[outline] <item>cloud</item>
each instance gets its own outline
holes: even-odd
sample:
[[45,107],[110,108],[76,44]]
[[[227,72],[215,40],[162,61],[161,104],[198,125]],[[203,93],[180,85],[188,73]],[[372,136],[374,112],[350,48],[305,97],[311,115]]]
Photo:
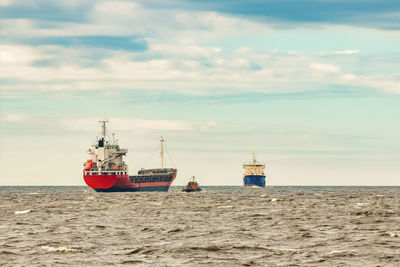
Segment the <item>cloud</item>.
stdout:
[[[10,82],[3,84],[3,92],[30,90],[63,92],[67,91],[74,92],[86,90],[114,92],[120,90],[172,91],[185,94],[198,95],[257,93],[279,94],[323,90],[339,85],[355,85],[354,81],[340,77],[343,75],[354,75],[362,77],[380,77],[381,83],[366,79],[359,85],[382,91],[396,93],[397,74],[387,69],[397,69],[398,65],[396,58],[377,57],[365,51],[360,55],[357,45],[346,44],[342,50],[321,53],[314,47],[307,52],[294,50],[284,51],[269,51],[269,45],[281,37],[274,35],[269,24],[250,17],[257,14],[243,12],[240,16],[217,10],[227,8],[223,2],[217,2],[215,10],[209,8],[213,3],[205,1],[202,6],[188,1],[177,1],[165,3],[154,1],[94,1],[90,4],[62,1],[52,5],[42,1],[28,1],[25,7],[17,1],[13,8],[41,10],[47,5],[53,8],[72,10],[81,8],[85,19],[81,21],[64,21],[20,15],[21,19],[6,19],[0,51],[3,59],[2,79]],[[333,28],[326,25],[314,33],[329,32]],[[250,5],[264,7],[269,6],[251,0]],[[233,8],[243,7],[241,3],[233,1]],[[279,4],[269,0],[272,7]],[[350,29],[341,27],[340,31],[346,31]],[[379,30],[368,30],[375,34]],[[396,44],[392,39],[386,42]],[[368,64],[372,59],[375,65]],[[305,39],[301,34],[299,40]],[[351,27],[352,32],[358,29]]]
[[12,0],[0,0],[0,6],[4,6],[2,7],[6,6],[10,6],[12,4]]
[[312,70],[322,73],[337,73],[339,72],[339,68],[336,66],[331,64],[315,63],[310,63],[309,66]]
[[6,69],[11,66],[17,65],[19,66],[35,61],[33,60],[41,59],[45,56],[42,54],[37,50],[28,46],[16,45],[0,45],[0,52],[2,64],[2,68]]
[[[198,131],[196,130],[206,131],[213,127],[217,125],[215,121],[196,122],[192,122],[181,120],[154,120],[135,118],[128,118],[114,117],[109,119],[111,126],[110,126],[113,130],[118,131],[138,132],[145,131],[156,131],[154,130],[163,131]],[[92,132],[98,130],[98,119],[94,118],[76,118],[74,119],[65,119],[61,120],[61,124],[65,129],[73,131],[85,131]]]
[[348,55],[357,54],[361,52],[358,50],[342,50],[340,51],[336,51],[332,52],[333,54],[342,55]]
[[19,113],[15,113],[17,114],[8,114],[1,117],[1,121],[3,122],[7,122],[18,123],[24,122],[28,120],[29,116],[25,115],[27,114]]
[[[148,58],[135,58],[135,52],[115,51],[99,59],[87,57],[93,49],[89,48],[81,49],[59,46],[40,46],[36,47],[8,45],[0,46],[3,62],[2,78],[13,82],[3,84],[3,92],[21,90],[57,91],[62,92],[69,91],[94,90],[101,91],[136,90],[165,91],[196,95],[252,93],[276,93],[303,92],[327,89],[336,85],[353,85],[390,93],[398,93],[396,87],[399,82],[395,72],[386,71],[382,73],[378,70],[394,70],[398,64],[394,58],[377,58],[373,60],[378,68],[365,71],[369,57],[351,56],[351,65],[347,64],[347,52],[343,52],[344,57],[338,57],[335,53],[315,54],[300,52],[295,53],[261,52],[249,47],[241,47],[231,50],[216,51],[214,47],[192,46],[184,46],[180,55],[180,45],[149,45],[147,50],[141,53],[142,57],[148,54]],[[374,78],[362,78],[357,81],[350,77],[376,77]],[[152,59],[155,53],[159,59]]]
[[339,83],[361,87],[365,87],[375,89],[389,93],[396,94],[400,94],[400,80],[396,80],[388,78],[383,75],[361,75],[347,74],[343,74],[338,77]]
[[[175,24],[175,27],[188,28],[198,27],[202,23],[206,30],[219,25],[209,23],[204,16],[197,17],[195,13],[224,14],[228,17],[233,17],[270,24],[276,27],[297,27],[304,25],[337,24],[379,29],[400,30],[400,2],[396,0],[355,0],[351,1],[335,0],[289,0],[285,1],[277,0],[269,0],[265,1],[253,0],[244,1],[238,0],[227,1],[217,0],[206,0],[202,1],[192,0],[161,1],[157,0],[148,1],[115,1],[95,0],[91,1],[67,0],[54,1],[40,0],[17,0],[13,1],[3,0],[0,3],[0,17],[8,19],[32,19],[40,21],[67,22],[79,22],[102,21],[106,24],[113,23],[127,24],[138,31],[141,27],[144,31],[149,28],[148,24],[167,25]],[[168,15],[172,13],[180,13],[174,18]]]
[[371,28],[392,29],[400,29],[400,20],[398,15],[400,12],[400,2],[396,0],[381,0],[378,4],[376,0],[355,0],[351,1],[333,0],[328,1],[320,0],[291,0],[287,1],[275,0],[260,1],[256,0],[241,1],[241,0],[224,1],[220,0],[207,0],[199,2],[194,0],[186,0],[181,3],[191,3],[181,5],[185,8],[219,12],[234,15],[238,15],[250,19],[267,22],[274,22],[278,24],[284,24],[288,27],[298,27],[300,23],[309,24],[315,23],[353,25]]

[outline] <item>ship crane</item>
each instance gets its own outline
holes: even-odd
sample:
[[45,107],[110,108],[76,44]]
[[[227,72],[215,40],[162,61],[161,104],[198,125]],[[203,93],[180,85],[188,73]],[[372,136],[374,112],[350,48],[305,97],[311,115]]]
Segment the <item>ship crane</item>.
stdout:
[[127,151],[126,149],[122,149],[121,151],[114,152],[110,157],[102,161],[99,161],[99,165],[100,167],[104,165],[106,163],[124,155],[126,155]]

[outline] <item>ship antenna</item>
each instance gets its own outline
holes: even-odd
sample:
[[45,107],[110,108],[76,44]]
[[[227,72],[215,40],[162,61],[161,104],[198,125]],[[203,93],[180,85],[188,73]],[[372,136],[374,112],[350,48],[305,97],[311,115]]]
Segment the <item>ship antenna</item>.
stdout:
[[104,120],[103,121],[99,121],[101,125],[102,131],[102,136],[105,140],[106,138],[106,123],[109,121]]
[[255,151],[254,153],[253,151],[253,163],[256,163]]
[[160,151],[161,159],[161,168],[164,168],[163,159],[163,145],[164,141],[162,137],[162,135],[160,140],[161,148],[161,153]]

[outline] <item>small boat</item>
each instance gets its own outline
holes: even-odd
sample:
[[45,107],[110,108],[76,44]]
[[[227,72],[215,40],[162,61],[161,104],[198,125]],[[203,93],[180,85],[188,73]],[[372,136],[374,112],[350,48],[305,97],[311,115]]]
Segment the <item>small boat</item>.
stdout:
[[186,192],[201,191],[201,189],[198,184],[195,180],[195,176],[192,176],[191,180],[188,183],[185,187],[186,188],[182,189],[182,192]]

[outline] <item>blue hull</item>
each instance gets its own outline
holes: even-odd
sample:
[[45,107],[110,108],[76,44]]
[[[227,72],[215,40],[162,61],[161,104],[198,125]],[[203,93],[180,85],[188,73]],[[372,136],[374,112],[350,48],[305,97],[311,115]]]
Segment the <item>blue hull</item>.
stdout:
[[168,191],[169,187],[170,186],[155,186],[153,187],[149,187],[131,188],[113,188],[113,187],[105,189],[95,189],[96,192],[130,192],[149,191],[161,191],[165,192]]
[[248,175],[244,177],[244,186],[254,186],[265,187],[265,176],[263,175]]

